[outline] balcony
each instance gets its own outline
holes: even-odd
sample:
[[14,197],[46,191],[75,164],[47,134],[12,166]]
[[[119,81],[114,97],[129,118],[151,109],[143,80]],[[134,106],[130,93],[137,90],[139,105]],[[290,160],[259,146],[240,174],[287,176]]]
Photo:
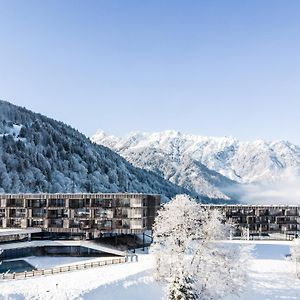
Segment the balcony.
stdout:
[[46,200],[42,201],[36,201],[31,203],[31,204],[29,203],[28,207],[29,205],[29,207],[34,209],[35,208],[45,208],[47,205]]
[[9,218],[7,223],[7,227],[21,228],[21,222],[22,220],[18,218]]
[[22,200],[7,200],[6,207],[24,207],[24,201]]
[[299,213],[294,211],[286,211],[285,216],[292,217],[299,217]]
[[288,225],[289,224],[297,224],[299,223],[295,220],[283,220],[279,219],[275,222],[278,224],[284,225],[284,224]]
[[65,217],[65,215],[63,214],[57,214],[59,213],[55,214],[49,214],[49,212],[47,218],[50,219],[61,219]]
[[74,216],[75,218],[82,219],[89,219],[90,217],[90,213],[85,213],[81,212],[83,213],[75,213]]
[[85,201],[82,199],[70,199],[69,202],[69,208],[74,209],[78,209],[85,208],[87,206]]
[[12,218],[25,218],[26,217],[26,213],[24,212],[25,213],[21,212],[18,212],[14,213],[10,213],[9,217]]
[[43,228],[44,226],[44,222],[42,221],[35,220],[32,222],[32,226],[35,227]]
[[34,213],[36,214],[32,214],[32,218],[40,218],[41,219],[46,218],[46,214],[40,213]]
[[89,223],[84,222],[80,222],[79,224],[79,228],[82,230],[88,230],[92,228],[91,224]]
[[53,227],[58,228],[56,227],[62,228],[63,226],[63,220],[61,219],[52,219],[54,220],[50,220],[49,224],[48,222],[48,227]]
[[96,208],[101,208],[101,207],[105,208],[109,208],[113,207],[113,204],[111,199],[92,199],[91,202],[91,207]]
[[118,219],[128,218],[128,215],[126,214],[116,214],[118,215],[114,215],[113,218]]
[[107,231],[112,230],[112,221],[109,220],[105,221],[96,220],[92,225],[92,228],[99,230],[105,230]]
[[74,212],[74,217],[77,218],[86,219],[90,218],[91,214],[90,209],[86,208],[83,208],[79,209],[75,209]]
[[38,209],[40,208],[36,208],[32,209],[32,217],[35,218],[46,218],[47,214],[47,210],[42,208]]

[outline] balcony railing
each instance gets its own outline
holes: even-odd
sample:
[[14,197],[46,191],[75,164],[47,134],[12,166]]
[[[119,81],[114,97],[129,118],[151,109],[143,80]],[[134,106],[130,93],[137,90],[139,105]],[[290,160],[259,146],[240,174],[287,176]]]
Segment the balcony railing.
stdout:
[[10,213],[10,217],[13,218],[25,218],[26,217],[26,213]]
[[145,228],[141,225],[130,225],[130,229],[142,229]]

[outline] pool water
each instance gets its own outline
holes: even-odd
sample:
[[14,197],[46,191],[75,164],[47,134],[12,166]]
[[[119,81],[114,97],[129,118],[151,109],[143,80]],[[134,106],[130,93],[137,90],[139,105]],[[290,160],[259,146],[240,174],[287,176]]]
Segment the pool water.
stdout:
[[3,273],[10,272],[8,273],[30,271],[37,269],[30,264],[23,260],[16,260],[12,261],[3,261],[0,265],[0,273]]

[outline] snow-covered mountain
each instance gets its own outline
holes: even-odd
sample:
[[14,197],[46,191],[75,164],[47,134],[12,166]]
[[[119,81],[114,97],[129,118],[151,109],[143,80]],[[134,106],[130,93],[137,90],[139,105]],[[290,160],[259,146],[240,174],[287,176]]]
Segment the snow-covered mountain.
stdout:
[[92,143],[87,137],[65,124],[3,101],[0,101],[0,192],[14,193],[25,192],[138,192],[159,193],[169,197],[179,193],[183,193],[187,191],[162,178],[156,174],[133,166],[123,158],[108,148]]
[[184,140],[175,137],[174,132],[167,132],[159,134],[155,134],[151,135],[139,133],[132,134],[124,138],[119,138],[107,135],[103,132],[99,132],[91,138],[96,143],[104,145],[114,150],[136,166],[153,171],[166,179],[195,193],[202,197],[219,200],[230,200],[233,196],[231,192],[233,186],[236,186],[236,182],[208,168],[202,163],[183,151],[184,147]]
[[104,145],[114,150],[135,165],[144,168],[151,170],[163,176],[174,183],[212,198],[221,198],[225,199],[232,198],[231,192],[236,190],[236,183],[242,184],[274,182],[286,175],[286,170],[291,169],[299,173],[300,167],[300,147],[285,141],[276,141],[270,142],[259,140],[252,142],[243,142],[231,137],[207,137],[185,134],[174,131],[166,131],[155,133],[133,133],[123,137],[110,136],[99,130],[92,138],[94,142]]

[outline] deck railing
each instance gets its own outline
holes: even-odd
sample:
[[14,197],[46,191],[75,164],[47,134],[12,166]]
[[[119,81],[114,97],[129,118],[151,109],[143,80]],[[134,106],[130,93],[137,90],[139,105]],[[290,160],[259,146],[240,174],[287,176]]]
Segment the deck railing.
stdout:
[[137,255],[128,255],[128,256],[110,259],[108,260],[101,260],[88,262],[77,264],[67,265],[51,268],[45,269],[41,269],[29,271],[15,273],[6,273],[0,274],[0,279],[5,280],[23,279],[41,276],[57,274],[67,272],[82,270],[111,265],[129,262],[137,261]]

